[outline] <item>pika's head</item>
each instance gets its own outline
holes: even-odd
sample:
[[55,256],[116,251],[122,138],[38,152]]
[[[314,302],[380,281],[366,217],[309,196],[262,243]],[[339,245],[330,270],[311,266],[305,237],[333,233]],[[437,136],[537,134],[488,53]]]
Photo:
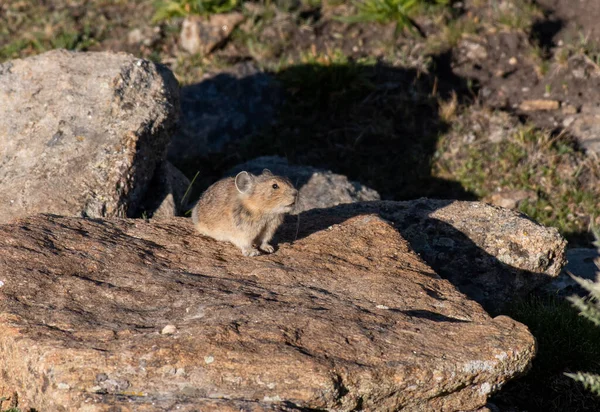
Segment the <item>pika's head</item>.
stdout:
[[290,180],[285,177],[273,175],[268,169],[264,169],[261,175],[257,175],[244,171],[237,174],[235,178],[235,185],[239,193],[243,196],[245,205],[251,209],[265,213],[285,213],[289,212],[294,208],[298,196],[298,192],[294,187]]

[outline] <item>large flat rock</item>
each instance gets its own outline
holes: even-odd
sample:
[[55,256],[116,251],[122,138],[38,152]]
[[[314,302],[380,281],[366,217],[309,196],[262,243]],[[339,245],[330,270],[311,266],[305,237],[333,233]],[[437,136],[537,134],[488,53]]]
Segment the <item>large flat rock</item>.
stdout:
[[73,216],[127,216],[136,209],[147,188],[156,167],[166,155],[166,148],[177,119],[179,109],[178,84],[172,73],[164,67],[123,53],[98,52],[81,53],[56,50],[33,57],[0,64],[0,194],[0,223],[41,212]]
[[489,394],[528,368],[535,351],[535,341],[525,326],[503,315],[492,319],[477,303],[468,299],[422,261],[391,224],[372,214],[352,216],[340,223],[280,244],[275,254],[245,259],[234,246],[196,235],[189,219],[179,218],[151,223],[125,219],[99,220],[40,215],[0,227],[0,371],[4,396],[17,390],[22,406],[45,411],[109,411],[199,410],[206,411],[331,409],[340,411],[365,410],[451,411],[476,409],[484,405]]

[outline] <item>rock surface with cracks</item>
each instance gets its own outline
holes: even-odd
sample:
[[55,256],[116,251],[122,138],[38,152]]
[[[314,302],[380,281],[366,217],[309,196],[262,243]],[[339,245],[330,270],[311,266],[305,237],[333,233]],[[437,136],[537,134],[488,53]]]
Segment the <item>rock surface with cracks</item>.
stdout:
[[245,259],[236,247],[196,235],[189,219],[179,218],[150,224],[140,220],[98,220],[41,215],[0,226],[0,365],[4,395],[17,390],[22,407],[33,407],[43,411],[110,411],[204,410],[208,411],[333,409],[338,410],[473,410],[485,405],[488,396],[510,379],[526,371],[535,353],[535,340],[525,326],[503,315],[492,319],[479,305],[464,296],[423,262],[390,223],[373,214],[359,215],[302,237],[291,244],[284,240],[273,255]]

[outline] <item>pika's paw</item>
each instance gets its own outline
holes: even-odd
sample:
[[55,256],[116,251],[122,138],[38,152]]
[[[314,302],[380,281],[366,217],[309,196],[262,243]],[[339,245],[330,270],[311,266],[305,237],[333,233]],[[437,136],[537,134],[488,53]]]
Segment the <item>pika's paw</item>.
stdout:
[[254,248],[246,248],[242,249],[242,254],[245,256],[250,257],[254,257],[260,255],[260,251],[258,249]]
[[275,250],[273,246],[267,243],[263,243],[260,247],[260,249],[267,253],[273,253]]

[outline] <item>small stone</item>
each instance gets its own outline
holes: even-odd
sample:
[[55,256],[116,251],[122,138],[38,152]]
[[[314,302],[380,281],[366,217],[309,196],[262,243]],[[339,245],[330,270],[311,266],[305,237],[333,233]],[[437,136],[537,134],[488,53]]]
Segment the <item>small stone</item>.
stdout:
[[572,121],[570,118],[568,124],[569,130],[577,139],[579,144],[587,153],[596,155],[600,154],[600,139],[597,138],[600,136],[600,108],[593,105],[585,105],[581,107],[581,113],[577,115],[572,116]]
[[522,102],[519,106],[520,109],[524,111],[546,111],[555,110],[559,109],[560,105],[559,101],[553,100],[548,100],[538,99],[536,100],[526,100]]
[[138,28],[136,28],[128,33],[127,40],[130,45],[133,44],[137,44],[141,43],[144,39],[142,32],[142,30]]
[[504,190],[494,193],[485,200],[494,205],[502,207],[509,209],[516,209],[522,201],[527,200],[525,199],[533,200],[537,199],[537,195],[534,191],[520,190]]
[[234,29],[245,19],[243,13],[233,12],[224,14],[214,14],[207,18],[195,15],[186,17],[183,22],[180,37],[180,43],[182,48],[192,54],[199,53],[205,55],[210,53],[230,36]]
[[508,61],[509,64],[513,66],[517,64],[518,62],[517,58],[515,57],[511,57]]
[[176,331],[177,330],[175,326],[171,324],[170,324],[168,325],[167,325],[162,329],[161,334],[165,335],[170,334],[174,334]]
[[137,28],[129,32],[127,36],[127,43],[130,45],[138,45],[151,46],[157,42],[160,38],[160,27],[151,27],[147,26],[143,28]]
[[577,107],[573,105],[565,103],[561,105],[561,112],[565,115],[573,115],[577,113]]
[[573,116],[569,116],[564,119],[563,120],[562,125],[563,123],[563,127],[569,127],[575,121],[575,117]]
[[487,59],[488,55],[485,46],[477,42],[469,40],[464,40],[459,44],[459,48],[464,55],[468,60],[475,61],[479,61]]
[[105,381],[101,383],[101,385],[103,389],[111,393],[122,391],[126,389],[130,386],[129,382],[127,380],[119,379],[109,379]]
[[70,389],[70,385],[69,385],[65,383],[58,383],[57,386],[58,389],[62,390],[66,390]]
[[105,373],[100,373],[96,375],[96,381],[99,382],[103,382],[107,380],[108,378],[107,374]]
[[204,360],[206,364],[210,364],[214,362],[214,357],[212,356],[206,356],[205,355]]

